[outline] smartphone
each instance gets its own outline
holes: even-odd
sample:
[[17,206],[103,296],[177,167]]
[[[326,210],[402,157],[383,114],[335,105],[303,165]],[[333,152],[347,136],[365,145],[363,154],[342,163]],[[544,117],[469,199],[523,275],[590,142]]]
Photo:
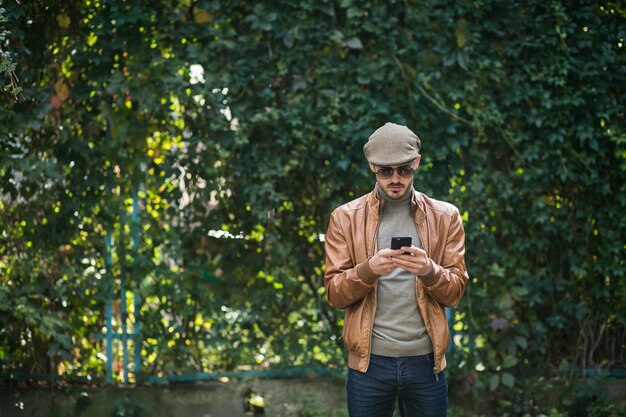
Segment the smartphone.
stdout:
[[408,247],[412,246],[412,238],[410,237],[392,237],[391,242],[391,249],[399,249],[404,246]]

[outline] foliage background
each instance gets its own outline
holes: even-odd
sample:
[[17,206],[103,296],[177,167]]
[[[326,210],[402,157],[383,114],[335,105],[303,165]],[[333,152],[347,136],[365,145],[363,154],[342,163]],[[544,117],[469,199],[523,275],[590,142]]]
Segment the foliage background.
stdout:
[[[294,366],[344,369],[346,359],[339,339],[343,313],[329,308],[323,294],[323,235],[331,209],[371,189],[373,181],[362,154],[362,144],[374,129],[388,121],[409,125],[423,140],[423,163],[414,183],[419,190],[456,204],[464,215],[471,281],[463,302],[452,312],[456,343],[449,355],[451,392],[499,415],[540,412],[550,377],[570,378],[623,371],[625,339],[626,159],[626,57],[626,10],[619,2],[601,1],[272,1],[21,1],[0,2],[0,73],[2,77],[0,124],[0,369],[4,376],[20,372],[82,377],[103,375],[105,311],[110,292],[126,279],[129,305],[137,295],[139,311],[123,312],[119,300],[112,305],[117,330],[124,324],[140,333],[142,371],[130,379],[231,370],[253,370]],[[583,401],[597,401],[595,392],[565,398],[572,414]],[[132,222],[133,195],[139,200],[139,218]],[[111,263],[107,265],[106,235],[112,239]],[[115,379],[121,381],[119,348]]]

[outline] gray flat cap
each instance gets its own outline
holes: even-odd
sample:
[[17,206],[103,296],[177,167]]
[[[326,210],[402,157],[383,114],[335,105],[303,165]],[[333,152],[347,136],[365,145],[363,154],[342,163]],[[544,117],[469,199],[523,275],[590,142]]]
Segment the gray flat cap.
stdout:
[[379,128],[369,137],[368,141],[363,148],[366,158],[370,163],[380,166],[393,166],[400,165],[411,162],[418,156],[421,146],[421,142],[417,135],[405,126],[392,123],[387,123]]

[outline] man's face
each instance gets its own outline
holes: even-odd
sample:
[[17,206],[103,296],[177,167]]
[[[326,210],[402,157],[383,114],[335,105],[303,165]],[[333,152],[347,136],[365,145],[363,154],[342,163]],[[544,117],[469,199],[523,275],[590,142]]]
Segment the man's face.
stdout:
[[413,181],[413,175],[419,164],[421,156],[418,156],[414,161],[407,164],[392,166],[379,166],[371,164],[370,165],[371,170],[376,174],[378,186],[392,199],[399,199],[404,196],[411,186]]

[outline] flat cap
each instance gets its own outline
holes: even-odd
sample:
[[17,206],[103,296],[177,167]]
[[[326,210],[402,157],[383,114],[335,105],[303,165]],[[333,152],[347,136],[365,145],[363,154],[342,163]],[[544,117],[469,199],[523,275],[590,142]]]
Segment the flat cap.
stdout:
[[408,127],[389,122],[375,131],[369,138],[363,148],[366,158],[370,163],[380,166],[393,166],[400,165],[411,162],[418,156],[421,146],[421,142],[418,136],[412,131]]

